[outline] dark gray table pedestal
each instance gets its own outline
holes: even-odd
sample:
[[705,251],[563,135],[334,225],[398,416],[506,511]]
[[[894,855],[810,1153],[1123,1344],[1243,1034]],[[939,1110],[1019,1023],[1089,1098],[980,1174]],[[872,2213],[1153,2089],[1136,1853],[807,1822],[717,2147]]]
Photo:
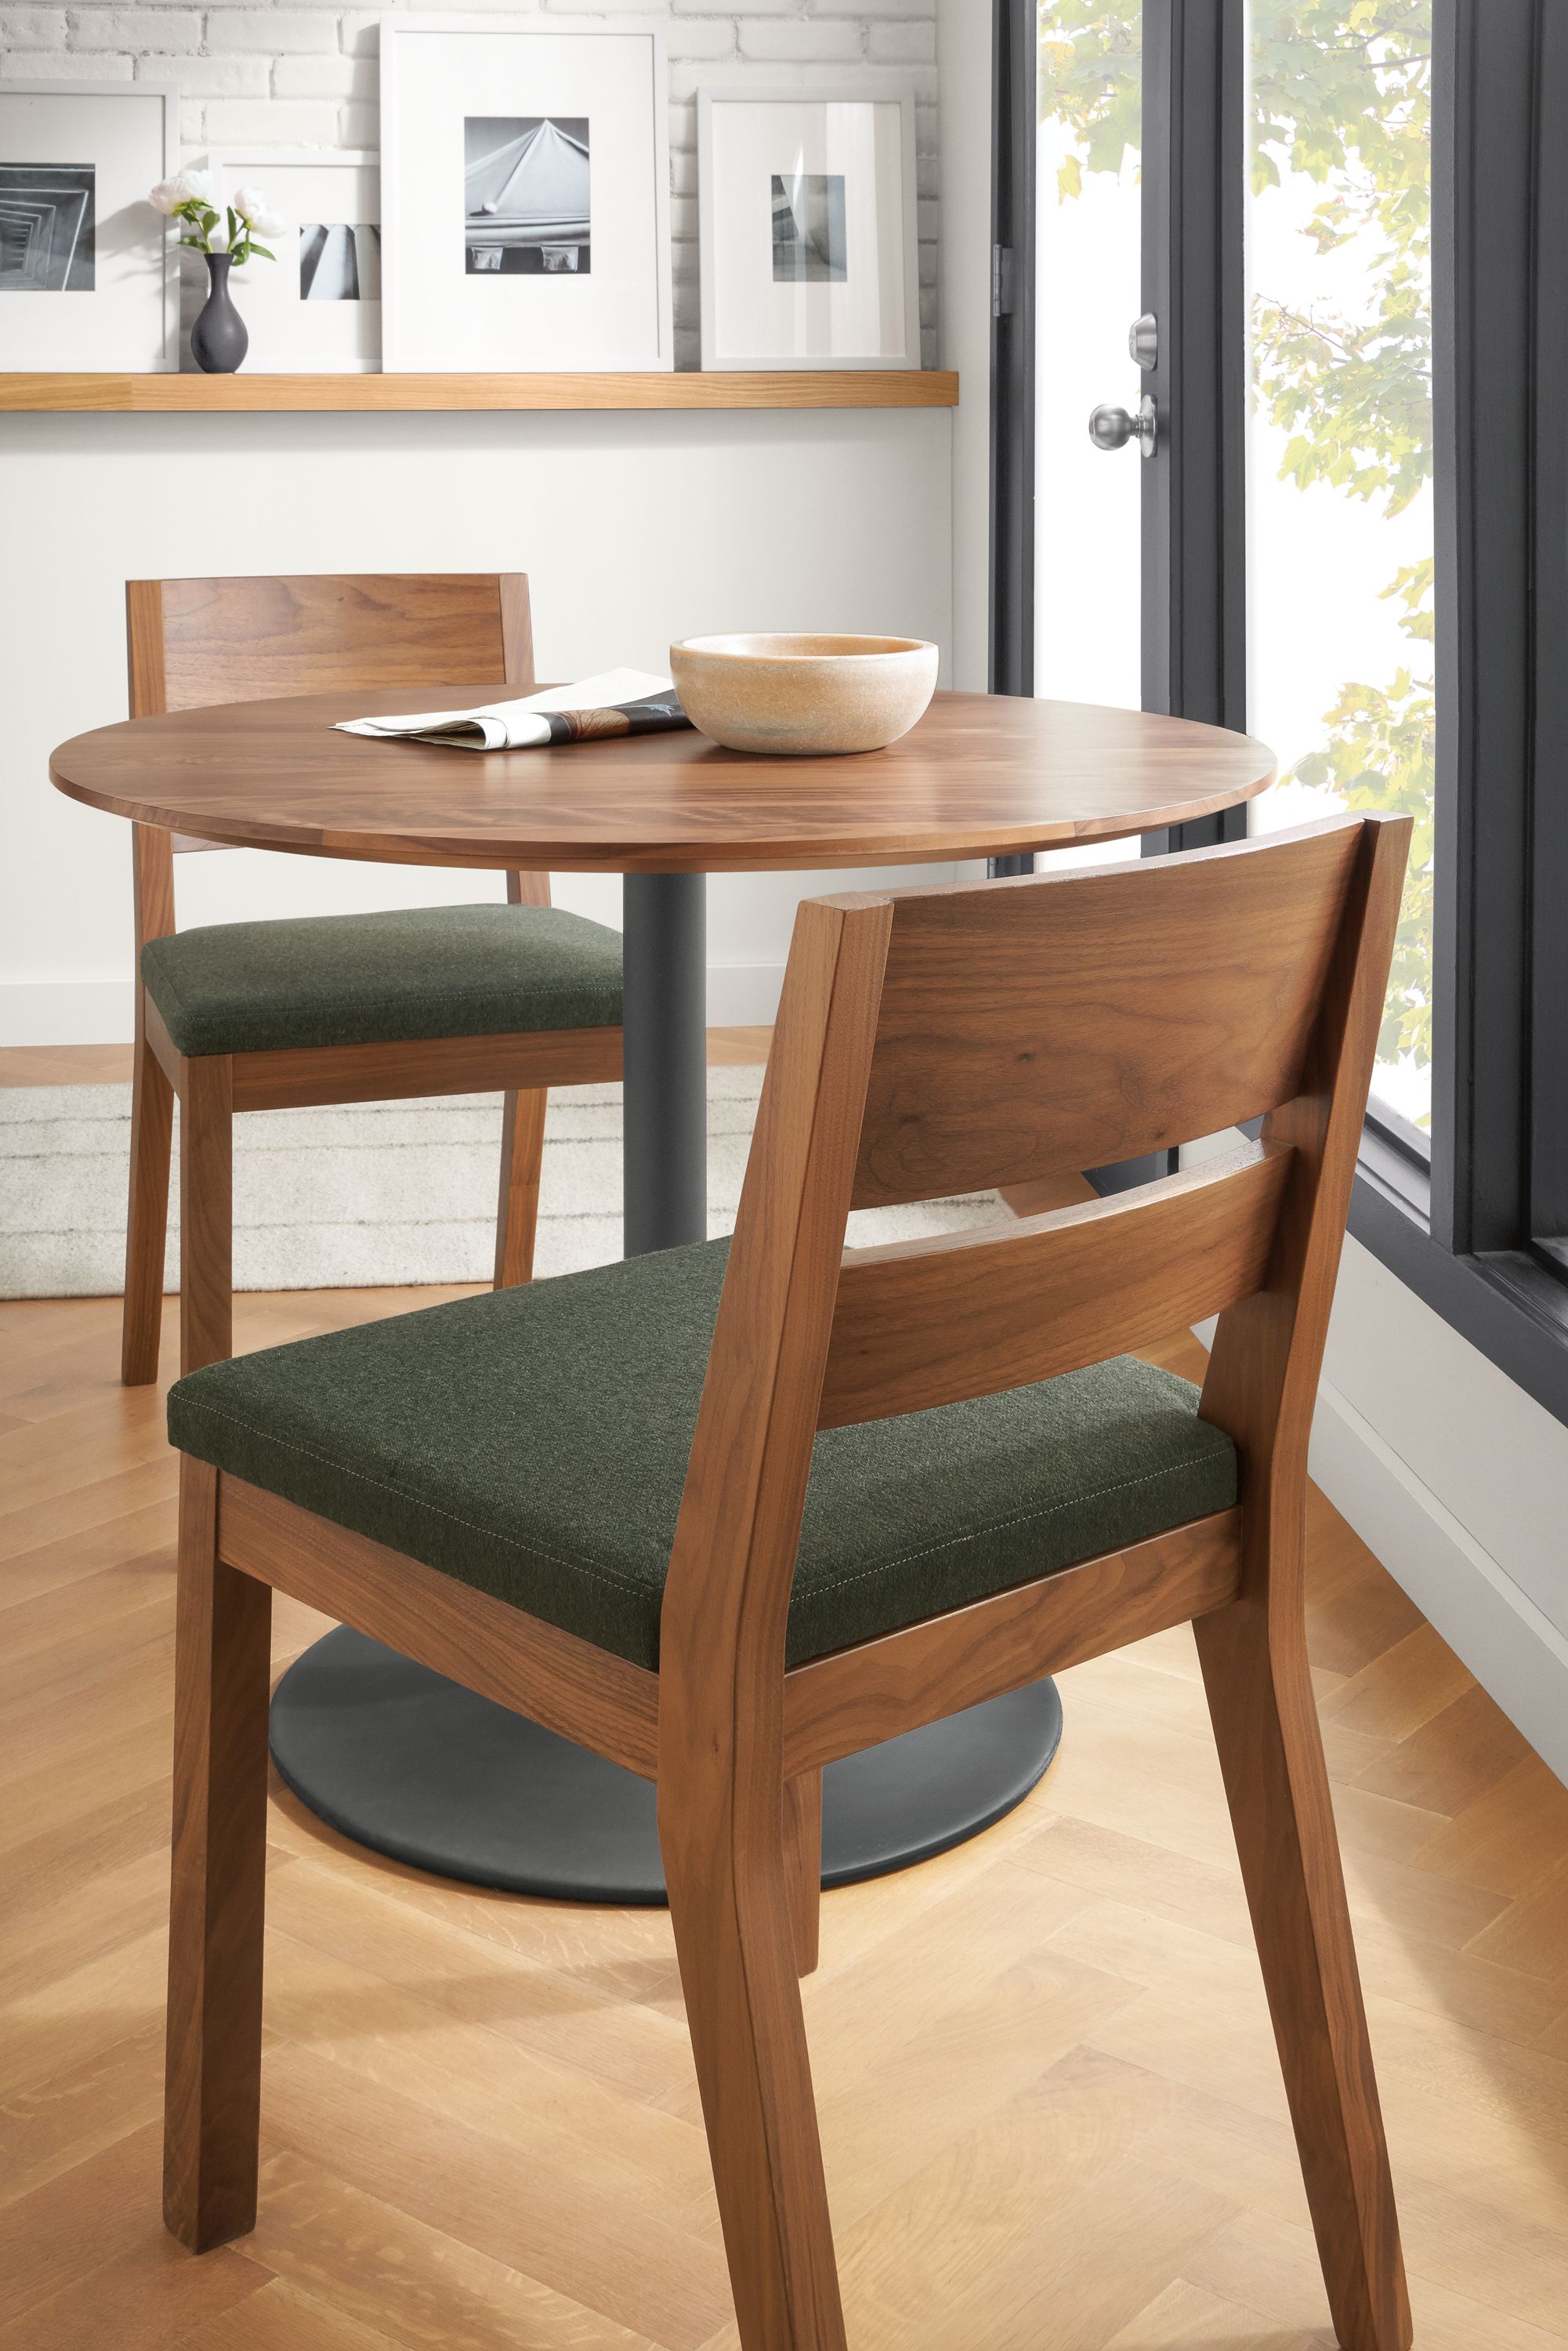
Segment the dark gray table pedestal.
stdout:
[[623,1103],[623,1254],[630,1257],[706,1238],[706,876],[699,873],[627,874],[623,880],[623,1025],[625,1043]]

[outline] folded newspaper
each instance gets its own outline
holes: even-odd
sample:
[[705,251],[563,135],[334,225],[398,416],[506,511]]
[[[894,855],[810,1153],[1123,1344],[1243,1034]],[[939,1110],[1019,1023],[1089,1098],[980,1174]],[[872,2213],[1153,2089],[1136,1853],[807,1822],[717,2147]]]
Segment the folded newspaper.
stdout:
[[338,723],[338,730],[380,738],[402,738],[480,751],[533,747],[675,729],[690,726],[669,678],[622,668],[515,699],[492,702],[456,711],[398,715]]

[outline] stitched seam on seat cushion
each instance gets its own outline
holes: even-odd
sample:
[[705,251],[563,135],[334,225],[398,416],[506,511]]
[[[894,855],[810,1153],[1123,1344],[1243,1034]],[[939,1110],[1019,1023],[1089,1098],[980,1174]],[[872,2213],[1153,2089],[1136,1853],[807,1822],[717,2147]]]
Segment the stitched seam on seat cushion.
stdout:
[[[189,1024],[198,1034],[214,1021],[226,1026],[246,1018],[253,1028],[289,1028],[320,1015],[320,999],[288,998],[281,1005],[256,1007],[256,999],[225,1000],[215,1006],[202,993],[193,999],[183,996],[165,972],[161,972],[156,991],[143,976],[142,983],[156,998],[160,990],[170,999],[169,1026]],[[407,997],[330,991],[327,1013],[349,1014],[369,1008],[400,1011],[411,1004],[434,1018],[460,1017],[469,1004],[490,1005],[503,990],[476,985],[466,988],[448,988],[434,994],[412,989]],[[548,1010],[570,1002],[575,990],[568,984],[557,988],[536,985],[525,991],[535,1007]],[[588,1030],[621,1026],[621,1008],[600,1013],[590,1007],[588,1016],[573,1025]],[[427,1028],[412,1039],[373,1040],[370,1042],[447,1041]],[[201,1058],[230,1050],[223,1045],[196,1045],[190,1049],[189,1058]],[[486,1033],[549,1033],[538,1019],[525,1019],[519,1030]],[[281,1050],[265,1046],[240,1050]]]
[[[1170,1464],[1157,1470],[1102,1486],[1023,1513],[949,1537],[942,1541],[885,1560],[851,1574],[825,1579],[822,1583],[808,1587],[810,1592],[843,1589],[853,1583],[959,1546],[1055,1515],[1106,1495],[1184,1472],[1194,1465],[1190,1462]],[[1220,1447],[1207,1448],[1209,1458],[1218,1458]]]
[[412,1491],[351,1468],[327,1454],[265,1431],[212,1405],[204,1405],[195,1408],[273,1445],[314,1460],[333,1470],[416,1506],[499,1545],[643,1596],[650,1596],[653,1589],[633,1577],[621,1575],[617,1571],[547,1552],[536,1545],[500,1533],[468,1520]]
[[[506,990],[504,983],[438,983],[427,990],[419,987],[411,976],[406,993],[419,1000],[465,1002],[472,999],[488,1002]],[[552,1002],[574,993],[574,984],[531,982],[523,992]],[[363,990],[350,993],[345,989],[335,1000],[361,1004],[388,1001],[386,996]]]
[[[411,982],[405,996],[392,997],[365,990],[331,989],[333,1003],[355,1006],[408,1001],[444,1003],[491,1002],[507,989],[495,984],[446,984],[426,990]],[[533,998],[552,1004],[570,998],[576,990],[572,983],[535,983],[521,991]],[[177,1001],[183,1001],[172,983],[167,983]],[[244,998],[247,1009],[254,1006],[254,998]],[[237,987],[238,980],[230,983]]]

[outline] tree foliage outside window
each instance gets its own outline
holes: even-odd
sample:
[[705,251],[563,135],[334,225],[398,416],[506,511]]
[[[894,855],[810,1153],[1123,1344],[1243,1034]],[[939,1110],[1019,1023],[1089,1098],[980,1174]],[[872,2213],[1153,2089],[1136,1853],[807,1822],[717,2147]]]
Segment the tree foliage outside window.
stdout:
[[[1431,472],[1430,120],[1432,0],[1252,0],[1249,37],[1249,163],[1255,194],[1302,177],[1322,190],[1305,230],[1322,255],[1353,246],[1364,259],[1364,301],[1354,310],[1323,302],[1303,308],[1254,289],[1251,318],[1253,395],[1260,413],[1287,435],[1280,474],[1303,490],[1322,484],[1397,516],[1427,483]],[[1325,737],[1291,773],[1350,808],[1410,813],[1416,831],[1378,1058],[1430,1061],[1434,819],[1433,563],[1428,559],[1400,568],[1382,594],[1395,605],[1411,655],[1381,684],[1349,679],[1322,717]],[[1057,175],[1059,202],[1078,197],[1085,172],[1118,173],[1141,144],[1142,11],[1139,0],[1039,0],[1040,113],[1072,139]]]

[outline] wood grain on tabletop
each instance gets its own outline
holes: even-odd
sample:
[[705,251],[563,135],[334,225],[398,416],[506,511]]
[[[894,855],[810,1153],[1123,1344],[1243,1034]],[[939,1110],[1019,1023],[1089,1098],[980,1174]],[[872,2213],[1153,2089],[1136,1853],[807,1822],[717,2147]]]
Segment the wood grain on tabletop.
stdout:
[[465,707],[473,687],[424,684],[338,692],[179,711],[103,727],[61,745],[51,757],[50,778],[67,795],[124,818],[219,841],[382,862],[593,871],[751,871],[946,861],[1124,836],[1181,823],[1254,797],[1274,776],[1272,755],[1249,737],[1190,721],[1073,704],[943,692],[907,737],[880,751],[846,758],[765,759],[725,749],[692,730],[468,757],[447,747],[337,733],[334,721],[371,715]]

